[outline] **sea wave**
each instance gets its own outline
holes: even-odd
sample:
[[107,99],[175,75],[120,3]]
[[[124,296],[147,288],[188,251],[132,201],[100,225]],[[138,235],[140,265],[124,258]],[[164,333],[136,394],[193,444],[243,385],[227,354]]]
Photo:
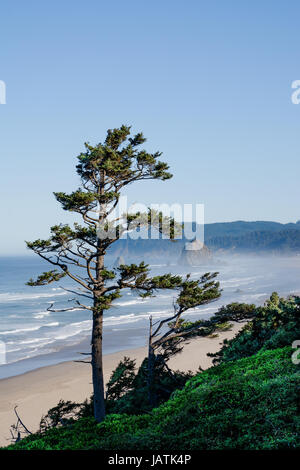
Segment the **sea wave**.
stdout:
[[84,321],[72,323],[64,326],[59,330],[55,332],[52,333],[53,337],[58,341],[60,340],[64,340],[82,333],[85,331],[90,331],[92,327],[92,320],[84,320]]
[[[136,313],[138,314],[131,313],[126,315],[114,316],[110,316],[104,319],[104,323],[110,326],[119,325],[136,322],[144,320],[148,320],[151,314],[154,318],[154,319],[167,318],[173,314],[173,311],[170,309],[163,310],[157,310],[149,311],[142,313]],[[201,308],[196,308],[189,311],[184,314],[186,315],[192,315],[199,314],[208,315],[212,311],[216,309],[215,307],[209,307],[203,308],[199,307]]]
[[247,284],[251,284],[258,280],[258,276],[252,276],[254,277],[236,278],[224,280],[221,279],[220,281],[221,287],[238,287]]
[[247,294],[246,294],[241,297],[243,297],[247,298],[248,302],[252,301],[251,300],[251,299],[255,299],[265,296],[269,296],[269,294],[265,292],[266,293],[249,294],[251,295]]
[[5,335],[21,333],[25,333],[39,330],[42,328],[47,327],[51,327],[58,326],[59,324],[59,322],[51,322],[53,323],[44,324],[42,325],[29,328],[21,328],[12,330],[2,331],[1,330],[0,335]]
[[45,311],[43,312],[33,313],[33,317],[37,319],[40,319],[50,315],[50,312],[49,311]]
[[44,298],[54,297],[67,295],[67,292],[59,292],[54,291],[50,292],[37,294],[29,293],[28,294],[24,293],[8,293],[10,292],[0,294],[0,303],[5,303],[15,301],[23,301],[35,299]]
[[132,300],[121,302],[113,303],[112,307],[124,307],[132,305],[145,304],[147,301],[147,299],[134,299],[136,300]]

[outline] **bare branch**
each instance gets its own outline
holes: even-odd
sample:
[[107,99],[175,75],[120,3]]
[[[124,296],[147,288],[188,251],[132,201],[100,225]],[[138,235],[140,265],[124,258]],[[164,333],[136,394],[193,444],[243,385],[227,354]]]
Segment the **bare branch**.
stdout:
[[93,297],[86,294],[80,293],[71,289],[66,288],[62,286],[60,286],[60,288],[68,292],[72,293],[76,295],[85,297],[90,299],[93,300]]
[[[62,309],[52,309],[52,308],[54,305],[54,303],[50,303],[52,304],[46,310],[52,313],[62,313],[62,312],[78,310],[78,307],[73,307]],[[83,309],[92,310],[92,307],[90,307],[80,303],[78,300],[74,299],[70,299],[69,301],[75,301],[79,307]]]

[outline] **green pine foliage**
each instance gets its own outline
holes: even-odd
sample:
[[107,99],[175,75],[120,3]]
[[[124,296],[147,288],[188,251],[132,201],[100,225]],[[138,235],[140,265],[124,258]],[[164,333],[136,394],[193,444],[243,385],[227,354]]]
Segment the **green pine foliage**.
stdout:
[[[132,415],[136,415],[150,412],[152,408],[148,398],[148,360],[146,357],[135,374],[134,370],[135,362],[125,356],[113,373],[107,386],[106,405],[107,412],[116,414],[124,413]],[[188,379],[192,377],[192,372],[171,371],[166,369],[164,361],[159,361],[159,357],[155,362],[154,381],[153,385],[158,406],[167,401],[173,392],[183,388]]]
[[114,402],[118,400],[132,389],[135,376],[136,361],[129,358],[125,356],[123,360],[121,361],[111,375],[110,379],[107,386],[106,397],[107,402]]

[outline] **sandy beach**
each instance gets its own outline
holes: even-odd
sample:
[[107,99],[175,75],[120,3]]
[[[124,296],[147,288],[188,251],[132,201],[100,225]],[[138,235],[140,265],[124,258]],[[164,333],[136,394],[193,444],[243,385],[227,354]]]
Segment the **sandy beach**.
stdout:
[[[90,397],[92,392],[91,375],[91,367],[87,364],[69,361],[55,365],[40,368],[21,375],[0,380],[0,445],[4,446],[10,444],[10,426],[16,422],[14,407],[18,405],[18,411],[25,425],[33,432],[38,429],[41,416],[58,403],[59,399],[81,402]],[[234,325],[231,331],[221,333],[217,338],[196,338],[186,345],[183,352],[170,360],[169,365],[172,369],[185,371],[190,370],[195,371],[201,366],[204,370],[212,365],[211,358],[207,357],[207,352],[215,352],[220,349],[220,345],[225,338],[232,338],[243,325]],[[146,348],[137,348],[139,349],[124,350],[104,356],[105,382],[109,380],[112,371],[125,355],[135,360],[138,367],[146,355]]]

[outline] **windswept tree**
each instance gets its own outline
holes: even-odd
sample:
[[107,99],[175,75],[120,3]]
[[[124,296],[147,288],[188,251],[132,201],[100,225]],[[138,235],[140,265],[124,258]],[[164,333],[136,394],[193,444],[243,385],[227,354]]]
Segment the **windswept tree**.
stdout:
[[[92,330],[91,353],[94,399],[94,414],[97,421],[102,421],[105,416],[102,350],[103,314],[121,294],[122,289],[127,288],[137,291],[142,297],[150,296],[158,289],[171,289],[181,284],[181,276],[163,275],[150,278],[148,266],[143,263],[138,264],[124,265],[115,270],[109,270],[105,265],[104,259],[110,245],[118,240],[126,231],[152,224],[159,232],[168,234],[172,240],[182,230],[171,218],[150,210],[146,213],[124,214],[116,219],[112,218],[123,190],[131,183],[148,180],[169,180],[172,176],[168,171],[168,165],[160,160],[161,152],[149,153],[140,147],[146,140],[141,132],[130,138],[130,127],[122,126],[118,129],[108,130],[105,141],[93,147],[89,143],[85,143],[85,151],[78,156],[77,172],[81,180],[81,186],[70,194],[59,192],[53,193],[64,210],[81,215],[83,226],[75,222],[73,227],[66,224],[52,226],[50,237],[45,240],[38,239],[32,242],[26,242],[28,247],[53,266],[52,270],[43,273],[34,280],[30,278],[28,285],[35,286],[46,285],[68,276],[79,288],[67,289],[76,295],[76,306],[64,310],[71,310],[79,307],[90,311],[93,319]],[[50,306],[49,311],[62,311],[55,309]]]
[[[83,226],[76,222],[72,227],[64,223],[51,227],[50,237],[45,240],[38,239],[27,243],[28,248],[52,265],[53,269],[38,276],[35,280],[31,279],[27,284],[33,286],[45,285],[59,280],[66,276],[71,279],[76,287],[67,290],[75,295],[75,306],[65,310],[71,310],[79,307],[90,311],[92,316],[91,358],[94,399],[94,417],[99,422],[105,418],[105,412],[102,351],[103,317],[104,312],[111,307],[113,301],[120,297],[122,288],[134,290],[143,297],[150,296],[158,289],[172,289],[181,285],[182,277],[169,274],[151,277],[148,266],[143,263],[138,264],[122,265],[112,271],[105,266],[105,256],[111,244],[115,242],[127,231],[139,227],[152,225],[161,233],[165,233],[172,239],[181,233],[182,228],[171,218],[150,210],[146,213],[124,214],[120,217],[114,218],[115,210],[118,205],[122,191],[131,183],[148,180],[169,180],[172,176],[168,171],[168,165],[160,160],[161,152],[149,153],[140,147],[146,140],[141,132],[130,138],[130,127],[124,126],[108,131],[105,141],[95,146],[85,143],[85,151],[79,155],[76,169],[81,181],[81,186],[70,194],[59,192],[53,193],[64,210],[81,215]],[[63,311],[54,309],[52,304],[49,311]]]

